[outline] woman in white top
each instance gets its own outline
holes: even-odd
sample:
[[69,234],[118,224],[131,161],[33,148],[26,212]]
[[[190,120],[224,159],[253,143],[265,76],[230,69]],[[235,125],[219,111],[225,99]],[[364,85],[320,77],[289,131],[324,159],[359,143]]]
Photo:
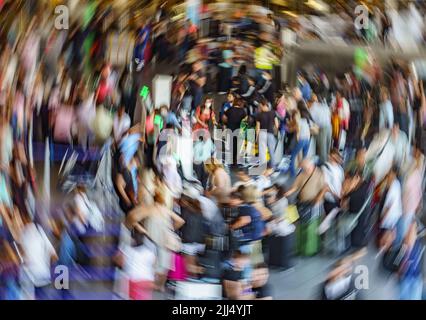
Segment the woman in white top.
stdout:
[[124,245],[120,248],[119,263],[122,267],[128,279],[129,287],[128,285],[129,298],[132,300],[152,300],[152,291],[154,287],[155,277],[155,268],[157,252],[157,246],[148,238],[141,233],[135,232],[132,237],[131,245]]
[[166,199],[168,191],[166,186],[157,180],[157,186],[155,190],[153,198],[154,202],[152,205],[141,205],[129,212],[126,223],[127,227],[132,230],[138,231],[148,236],[157,246],[157,258],[155,266],[156,276],[156,288],[161,291],[164,291],[164,286],[167,279],[168,272],[174,268],[172,264],[172,253],[180,251],[180,239],[174,231],[182,227],[185,222],[182,218],[168,208]]

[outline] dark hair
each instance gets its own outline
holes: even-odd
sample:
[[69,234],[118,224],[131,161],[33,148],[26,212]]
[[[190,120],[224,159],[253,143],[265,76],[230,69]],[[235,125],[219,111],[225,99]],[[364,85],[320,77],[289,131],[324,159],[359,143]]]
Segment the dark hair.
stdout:
[[233,258],[237,258],[247,257],[251,256],[247,253],[242,252],[240,249],[238,249],[234,251],[232,255]]
[[239,69],[238,74],[243,75],[245,75],[247,71],[247,68],[245,64],[244,64],[242,65],[241,65]]
[[265,98],[261,97],[258,102],[259,102],[260,105],[268,105],[268,102]]
[[254,266],[255,269],[268,269],[268,265],[266,263],[262,262],[263,263],[259,263]]

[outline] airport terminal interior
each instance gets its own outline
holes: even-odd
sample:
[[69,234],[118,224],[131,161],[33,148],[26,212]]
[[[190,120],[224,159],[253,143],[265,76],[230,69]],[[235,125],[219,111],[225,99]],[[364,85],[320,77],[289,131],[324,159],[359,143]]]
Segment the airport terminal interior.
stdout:
[[0,300],[422,300],[426,298],[424,257],[426,228],[425,201],[426,101],[426,1],[417,0],[263,0],[238,1],[174,0],[0,0]]

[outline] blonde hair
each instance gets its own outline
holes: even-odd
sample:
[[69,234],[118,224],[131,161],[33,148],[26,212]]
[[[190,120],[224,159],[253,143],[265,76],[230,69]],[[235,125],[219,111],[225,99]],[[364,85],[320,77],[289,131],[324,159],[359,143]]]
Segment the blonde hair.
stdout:
[[215,158],[212,158],[207,161],[206,160],[205,167],[206,171],[210,174],[215,172],[218,168],[224,168],[224,166],[221,161]]

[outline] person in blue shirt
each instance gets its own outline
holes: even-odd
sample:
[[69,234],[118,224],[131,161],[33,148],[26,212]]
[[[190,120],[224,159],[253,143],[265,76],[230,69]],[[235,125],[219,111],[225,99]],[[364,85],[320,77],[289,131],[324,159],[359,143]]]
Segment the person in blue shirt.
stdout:
[[311,87],[309,83],[306,79],[302,74],[299,74],[298,79],[298,86],[300,89],[302,93],[302,96],[305,101],[310,101],[312,95],[312,91]]
[[227,96],[227,100],[222,104],[219,115],[219,120],[221,125],[223,125],[223,121],[222,120],[223,116],[227,110],[231,108],[234,104],[235,99],[235,95],[231,92],[229,92]]

